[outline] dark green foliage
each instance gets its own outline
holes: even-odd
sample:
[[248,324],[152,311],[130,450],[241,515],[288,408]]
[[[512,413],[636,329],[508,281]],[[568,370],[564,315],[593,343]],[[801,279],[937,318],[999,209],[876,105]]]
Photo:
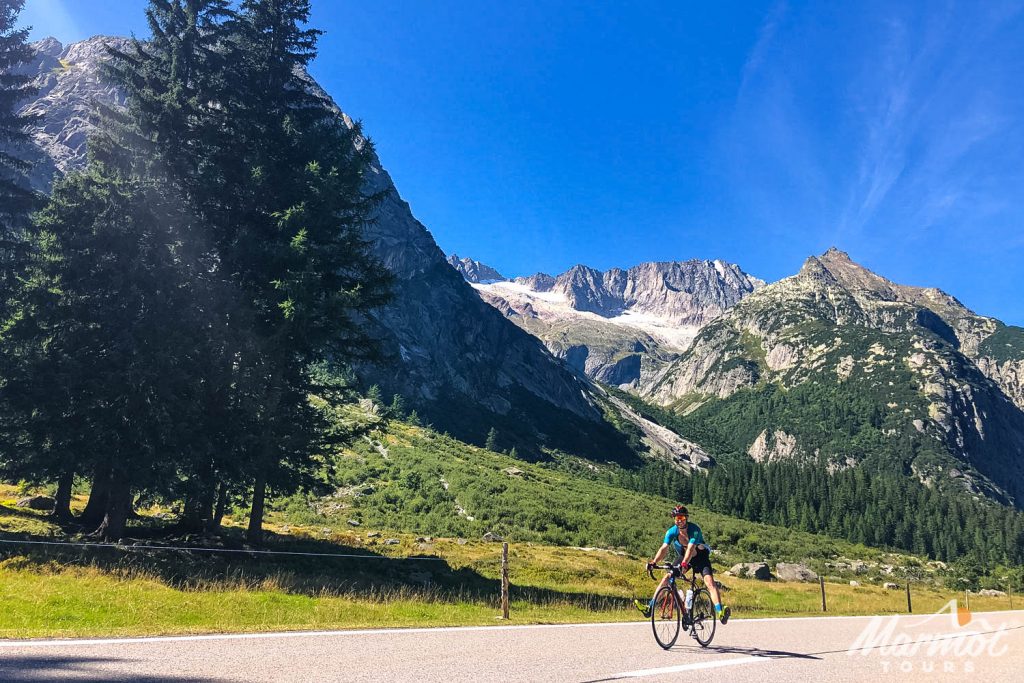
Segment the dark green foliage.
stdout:
[[810,532],[821,533],[876,547],[892,547],[949,561],[967,554],[986,564],[1024,562],[1024,515],[1013,509],[929,489],[907,477],[864,466],[828,474],[823,468],[787,462],[762,464],[739,460],[693,480],[693,502],[723,513]]
[[90,473],[102,463],[119,486],[110,504],[121,506],[117,514],[124,515],[132,486],[143,488],[167,478],[176,455],[189,450],[193,433],[180,425],[201,425],[200,386],[192,379],[202,375],[203,354],[194,347],[195,307],[187,273],[193,265],[175,251],[178,204],[169,200],[155,184],[119,174],[96,163],[85,174],[73,174],[56,184],[50,204],[38,215],[32,230],[33,254],[18,298],[19,309],[8,321],[4,334],[7,383],[2,394],[10,468],[37,479],[55,478],[64,472]]
[[[893,547],[951,562],[965,553],[985,563],[1024,563],[1024,515],[1017,510],[967,496],[955,489],[941,490],[925,487],[912,476],[911,464],[926,465],[930,457],[947,466],[948,458],[907,423],[905,413],[895,415],[882,404],[899,388],[887,387],[877,401],[868,392],[839,394],[836,387],[809,383],[785,391],[774,385],[738,392],[732,401],[713,402],[683,417],[628,395],[618,394],[641,414],[699,443],[721,461],[719,465],[691,479],[693,502],[721,513],[880,547]],[[793,461],[756,463],[742,450],[766,425],[776,425],[823,450],[819,457]],[[677,491],[679,500],[688,500],[679,473],[664,472],[659,476],[656,466],[648,466],[647,472],[616,474],[622,485],[667,495]],[[902,439],[883,438],[882,430],[899,428]],[[856,465],[845,464],[848,456]]]
[[404,398],[399,394],[395,394],[390,405],[389,406],[387,412],[388,416],[397,419],[404,419],[406,415],[406,407]]
[[1024,328],[1000,324],[994,333],[985,339],[979,346],[978,356],[989,357],[998,362],[1024,359]]
[[[527,463],[471,446],[432,431],[393,425],[394,440],[379,436],[388,446],[388,457],[361,441],[334,461],[335,479],[346,495],[328,500],[350,506],[325,516],[304,512],[301,518],[305,524],[343,523],[352,518],[369,527],[438,536],[478,537],[490,530],[514,542],[535,541],[563,545],[620,548],[645,557],[656,551],[666,530],[672,523],[670,512],[674,504],[690,500],[627,490],[619,484],[632,474],[614,466],[588,464],[573,456],[561,456],[542,464]],[[842,553],[849,557],[867,557],[872,551],[834,539],[726,517],[703,508],[692,508],[693,517],[716,550],[715,567],[764,557],[784,560],[825,559]],[[643,476],[643,484],[671,481],[664,471],[653,465]]]
[[488,450],[496,452],[500,450],[498,444],[498,437],[496,429],[492,427],[489,431],[485,440],[484,447]]
[[29,166],[20,156],[18,151],[30,142],[25,128],[33,120],[17,113],[19,102],[31,95],[33,91],[29,78],[16,72],[17,67],[32,58],[32,52],[26,41],[29,29],[15,29],[18,16],[23,6],[23,0],[0,0],[0,315],[14,283],[17,272],[25,256],[25,242],[23,233],[29,212],[38,205],[38,198],[29,188],[24,174]]
[[120,537],[135,493],[183,502],[182,524],[191,529],[215,525],[223,508],[251,486],[250,540],[259,540],[266,493],[294,491],[323,466],[317,455],[353,435],[333,418],[332,406],[351,398],[349,358],[372,359],[375,349],[359,323],[367,311],[386,300],[391,276],[370,254],[362,233],[377,198],[363,194],[363,173],[373,152],[370,144],[310,88],[302,70],[314,55],[317,31],[304,28],[309,3],[298,0],[250,0],[235,15],[226,0],[151,0],[146,11],[152,38],[111,52],[104,73],[127,95],[127,107],[101,109],[87,170],[58,183],[49,204],[30,229],[34,252],[11,313],[4,315],[4,451],[7,471],[38,481],[91,477],[91,500],[82,521],[106,537]]
[[282,469],[301,470],[302,453],[311,453],[318,430],[305,404],[305,367],[322,356],[341,359],[374,357],[373,345],[356,320],[387,299],[391,277],[380,263],[371,257],[361,233],[377,198],[362,194],[363,174],[373,150],[356,128],[349,128],[310,87],[302,72],[315,55],[318,31],[304,27],[310,11],[306,0],[245,0],[230,27],[233,33],[227,55],[226,109],[231,115],[225,123],[230,144],[215,151],[216,166],[222,175],[220,215],[212,223],[222,265],[232,284],[238,288],[247,320],[251,322],[249,344],[239,349],[241,364],[257,378],[252,395],[260,429],[259,445],[249,457],[254,485],[254,503],[250,523],[250,540],[259,540],[264,490]]

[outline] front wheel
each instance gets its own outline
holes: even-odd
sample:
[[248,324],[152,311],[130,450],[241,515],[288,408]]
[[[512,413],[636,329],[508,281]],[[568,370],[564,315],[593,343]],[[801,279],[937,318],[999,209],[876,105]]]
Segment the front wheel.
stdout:
[[707,590],[701,589],[696,592],[693,599],[691,632],[699,644],[703,647],[707,647],[711,642],[714,636],[716,625],[716,614],[710,594]]
[[671,586],[665,585],[655,595],[654,605],[651,615],[652,626],[655,638],[659,645],[666,650],[672,648],[679,636],[682,607],[674,591]]

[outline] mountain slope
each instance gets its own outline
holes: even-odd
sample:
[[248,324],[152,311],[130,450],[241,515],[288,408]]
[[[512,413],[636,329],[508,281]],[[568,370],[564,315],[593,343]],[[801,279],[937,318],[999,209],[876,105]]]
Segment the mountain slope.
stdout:
[[1021,501],[1024,494],[1024,412],[1008,395],[1014,391],[1017,331],[977,315],[940,290],[897,285],[859,266],[835,249],[808,259],[799,273],[755,292],[701,331],[694,343],[646,392],[647,399],[688,412],[691,427],[708,429],[732,449],[758,460],[816,459],[831,469],[863,464],[902,469],[929,485],[981,493],[1003,502]]
[[[383,192],[384,199],[367,234],[376,254],[396,276],[395,299],[374,314],[371,324],[383,344],[387,363],[356,369],[366,384],[378,383],[388,395],[399,392],[425,417],[467,439],[481,443],[488,430],[496,424],[529,451],[548,446],[581,452],[602,452],[609,458],[629,459],[634,456],[623,438],[604,418],[592,389],[551,356],[536,339],[522,331],[481,300],[449,265],[427,229],[413,215],[407,203],[402,200],[387,172],[376,158],[366,179],[367,192]],[[33,181],[40,190],[48,189],[54,170],[66,172],[83,167],[94,102],[116,103],[122,100],[117,90],[103,83],[98,71],[107,43],[124,43],[122,38],[97,37],[64,47],[51,38],[35,44],[37,59],[25,69],[37,75],[40,92],[24,109],[41,116],[32,133],[40,155]],[[318,91],[348,125],[352,122],[323,91]]]

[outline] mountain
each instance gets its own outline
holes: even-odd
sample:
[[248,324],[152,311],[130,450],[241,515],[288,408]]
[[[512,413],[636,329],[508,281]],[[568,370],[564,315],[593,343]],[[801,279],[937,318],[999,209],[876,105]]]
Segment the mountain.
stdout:
[[798,274],[757,290],[700,331],[692,344],[643,391],[646,399],[679,410],[700,444],[741,453],[757,460],[817,460],[831,471],[862,465],[904,472],[931,486],[979,493],[1004,502],[1024,501],[1024,416],[1020,382],[1024,365],[1024,330],[973,313],[953,297],[937,289],[898,285],[860,266],[842,252],[834,249],[808,259]]
[[446,261],[468,282],[473,283],[482,283],[486,284],[506,280],[499,272],[487,265],[470,258],[460,258],[455,254],[451,254]]
[[[379,384],[387,396],[398,392],[423,417],[465,439],[481,443],[492,426],[524,455],[540,455],[542,448],[556,448],[606,459],[631,460],[636,454],[605,417],[607,402],[596,390],[549,354],[541,344],[480,299],[469,285],[452,269],[425,226],[417,220],[376,157],[365,180],[367,192],[383,192],[384,198],[366,235],[376,254],[396,276],[395,300],[375,313],[370,322],[383,345],[386,363],[355,369],[365,385]],[[66,47],[51,38],[34,44],[37,59],[22,70],[35,75],[40,91],[23,109],[41,116],[31,132],[37,149],[32,180],[38,189],[47,191],[55,171],[65,173],[83,167],[94,102],[122,103],[118,90],[104,83],[99,72],[107,44],[123,45],[127,39],[98,36]],[[311,79],[308,87],[317,90],[348,126],[351,121]]]
[[738,266],[720,261],[695,261],[644,263],[625,270],[617,268],[602,272],[579,264],[556,277],[541,273],[508,281],[478,282],[473,285],[482,298],[522,328],[541,339],[551,352],[579,371],[606,384],[640,391],[689,345],[698,330],[764,283],[742,271]]

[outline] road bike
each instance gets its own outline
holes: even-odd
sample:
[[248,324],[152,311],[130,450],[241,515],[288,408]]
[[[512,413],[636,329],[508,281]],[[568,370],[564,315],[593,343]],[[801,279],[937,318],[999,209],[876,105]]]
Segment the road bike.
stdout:
[[668,583],[659,589],[655,595],[651,615],[652,627],[656,641],[664,649],[669,649],[676,643],[681,629],[690,632],[691,636],[703,647],[707,647],[713,639],[716,626],[716,615],[711,595],[705,586],[698,584],[696,572],[691,570],[689,580],[690,603],[688,607],[676,584],[677,577],[682,576],[686,578],[677,566],[667,563],[660,565],[648,565],[648,572],[653,580],[659,580],[654,574],[653,569],[659,568],[670,572]]

